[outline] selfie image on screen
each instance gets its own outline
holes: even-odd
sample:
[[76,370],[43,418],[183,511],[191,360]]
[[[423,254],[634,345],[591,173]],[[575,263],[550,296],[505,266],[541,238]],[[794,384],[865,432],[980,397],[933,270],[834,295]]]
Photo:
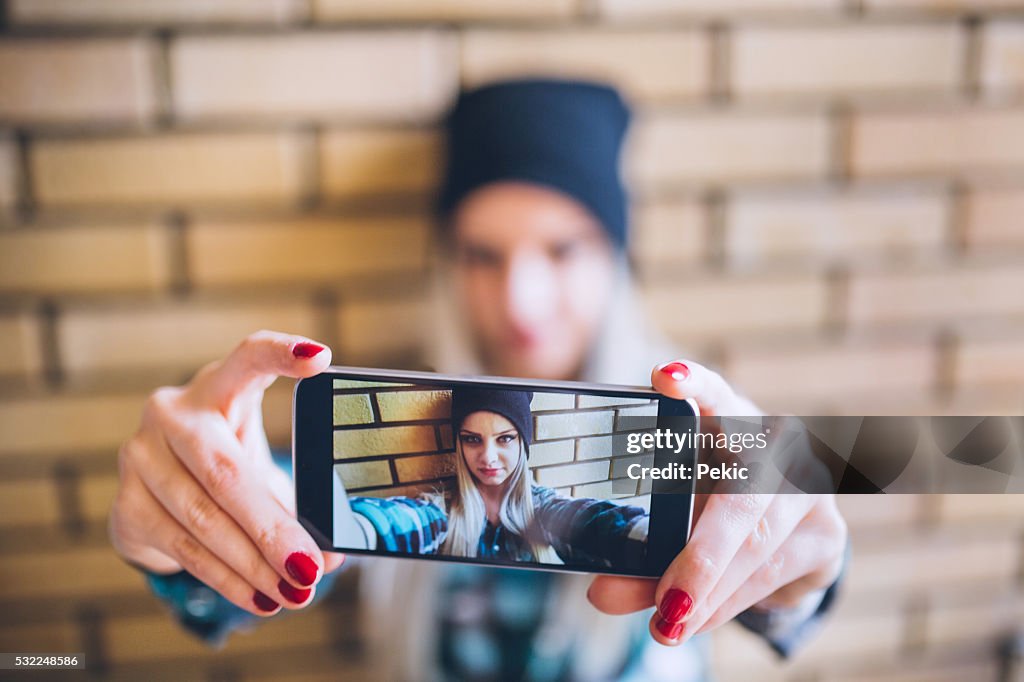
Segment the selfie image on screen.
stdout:
[[499,563],[518,562],[627,570],[642,567],[646,556],[651,496],[648,481],[631,481],[625,473],[629,463],[639,457],[613,458],[613,438],[632,417],[657,417],[657,400],[470,386],[434,386],[335,379],[333,391],[333,471],[334,545],[339,548],[364,548],[416,555],[439,555]]

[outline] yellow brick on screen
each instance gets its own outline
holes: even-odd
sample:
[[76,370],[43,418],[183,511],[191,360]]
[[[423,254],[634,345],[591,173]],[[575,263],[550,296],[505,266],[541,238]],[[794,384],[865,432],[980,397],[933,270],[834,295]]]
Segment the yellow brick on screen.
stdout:
[[334,432],[334,449],[335,459],[346,459],[379,455],[388,455],[432,451],[437,447],[433,426],[424,425],[422,426],[412,426],[372,427],[337,431]]
[[455,44],[451,36],[433,30],[394,30],[294,33],[266,36],[225,35],[181,37],[172,44],[171,60],[172,79],[175,85],[174,102],[175,112],[186,119],[241,117],[312,117],[389,120],[425,120],[440,113],[454,94],[457,80]]
[[613,83],[636,98],[647,99],[695,97],[708,91],[710,47],[705,35],[692,30],[683,29],[670,31],[548,30],[526,31],[471,30],[463,36],[463,78],[470,86],[504,78],[542,75],[599,80]]
[[382,459],[377,461],[342,463],[335,465],[347,489],[355,489],[365,487],[391,485],[393,481],[388,463]]
[[376,393],[375,397],[379,408],[382,421],[403,421],[448,419],[450,415],[451,396],[450,391],[383,391]]
[[349,425],[370,423],[374,420],[369,396],[364,394],[355,394],[351,395],[333,395],[333,425]]
[[151,118],[156,111],[155,45],[144,38],[133,38],[13,40],[0,43],[0,73],[4,73],[4,84],[0,91],[0,119],[28,123],[81,123],[114,122],[140,124]]
[[614,411],[579,412],[570,415],[548,414],[540,414],[535,416],[535,439],[542,440],[590,435],[611,433],[613,429]]
[[575,399],[573,394],[569,393],[535,392],[530,404],[532,412],[573,409],[574,407]]
[[40,140],[30,148],[30,167],[36,199],[43,204],[153,204],[251,202],[251,206],[290,205],[297,201],[303,189],[305,147],[301,135],[288,131],[261,133],[171,133],[133,137]]
[[531,467],[537,467],[569,462],[574,459],[574,440],[567,439],[558,441],[542,442],[536,442],[530,445],[530,454],[529,459]]
[[455,475],[456,467],[455,455],[438,454],[413,457],[404,457],[394,459],[399,481],[405,483],[446,477]]
[[609,466],[607,461],[592,462],[548,467],[537,469],[534,473],[538,484],[549,487],[559,487],[606,480],[609,474]]
[[165,229],[157,225],[129,225],[116,227],[82,226],[62,228],[0,231],[0,291],[11,293],[113,292],[118,290],[151,291],[166,287],[170,281],[169,239]]

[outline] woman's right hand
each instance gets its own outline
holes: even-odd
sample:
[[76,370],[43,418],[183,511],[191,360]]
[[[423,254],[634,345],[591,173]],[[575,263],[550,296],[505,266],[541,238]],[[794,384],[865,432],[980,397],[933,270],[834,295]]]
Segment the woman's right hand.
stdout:
[[331,350],[303,337],[262,330],[247,337],[227,358],[205,365],[186,386],[158,388],[147,400],[139,429],[119,450],[119,488],[108,523],[113,546],[124,559],[157,574],[185,570],[243,609],[261,616],[274,614],[283,606],[295,609],[310,603],[315,585],[324,573],[341,565],[344,555],[322,552],[307,531],[296,521],[291,479],[273,463],[263,426],[261,409],[263,394],[279,375],[296,378],[316,375],[330,365]]

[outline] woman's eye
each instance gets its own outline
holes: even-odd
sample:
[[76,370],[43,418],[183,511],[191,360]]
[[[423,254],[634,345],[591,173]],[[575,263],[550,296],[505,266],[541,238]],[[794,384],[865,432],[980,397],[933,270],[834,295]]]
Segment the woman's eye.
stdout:
[[559,262],[567,260],[573,257],[578,251],[580,247],[580,242],[575,240],[557,243],[551,247],[549,253],[554,261]]
[[505,434],[500,436],[497,439],[500,444],[507,444],[515,440],[515,435]]
[[459,434],[460,441],[464,444],[477,444],[481,442],[481,440],[479,436],[467,434]]

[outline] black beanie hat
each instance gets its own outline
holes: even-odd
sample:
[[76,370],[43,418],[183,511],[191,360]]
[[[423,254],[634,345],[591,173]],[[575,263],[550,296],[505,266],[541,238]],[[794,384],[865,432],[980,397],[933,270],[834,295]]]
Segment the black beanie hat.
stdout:
[[458,439],[458,434],[466,417],[470,414],[479,411],[487,411],[499,414],[508,419],[517,428],[529,457],[529,447],[533,437],[533,422],[530,404],[534,393],[527,391],[473,387],[454,387],[452,391],[451,408],[452,425],[454,437]]
[[630,116],[629,109],[616,90],[603,84],[575,81],[532,79],[499,82],[461,93],[446,122],[447,144],[447,166],[437,204],[438,215],[445,221],[464,197],[483,185],[502,180],[531,182],[557,190],[582,203],[600,222],[615,245],[623,248],[627,237],[626,195],[619,171],[620,152]]

